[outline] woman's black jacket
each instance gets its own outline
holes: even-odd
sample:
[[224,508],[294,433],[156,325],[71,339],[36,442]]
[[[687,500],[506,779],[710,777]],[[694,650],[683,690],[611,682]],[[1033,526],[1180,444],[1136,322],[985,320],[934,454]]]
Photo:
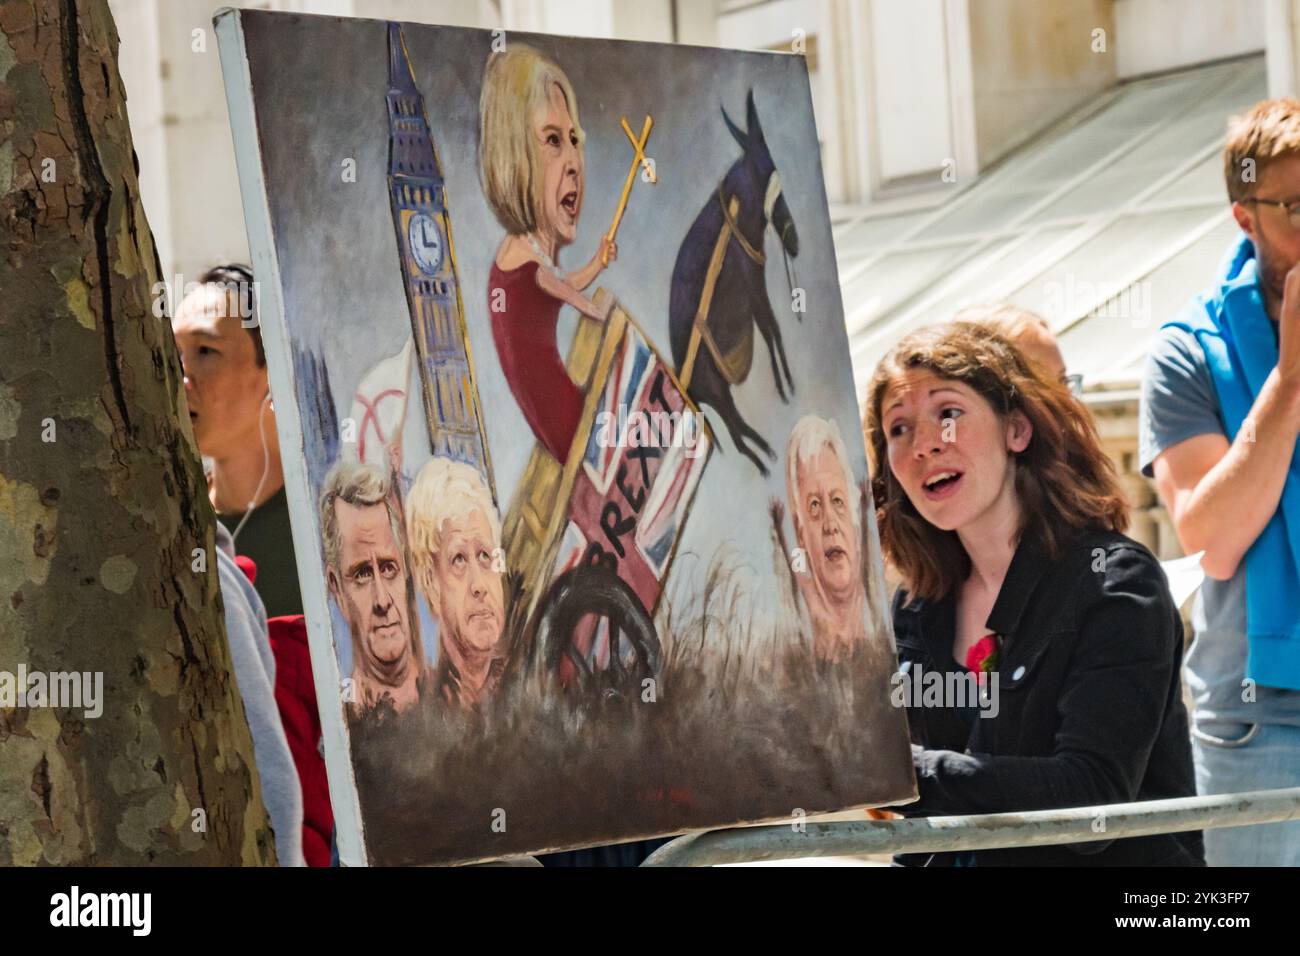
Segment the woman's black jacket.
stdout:
[[[1179,683],[1184,631],[1157,559],[1143,546],[1119,533],[1096,531],[1073,536],[1054,560],[1026,535],[1017,549],[986,626],[1003,637],[995,687],[990,679],[983,715],[968,719],[951,706],[924,706],[923,677],[906,700],[921,801],[899,809],[907,816],[970,814],[1103,805],[1196,795],[1188,721]],[[1202,833],[1189,832],[1061,845],[980,851],[960,861],[986,865],[1204,865]],[[894,601],[893,616],[900,671],[951,671],[956,599],[911,601],[901,588]],[[942,865],[959,861],[953,854],[899,856],[899,863]],[[1093,829],[1105,833],[1104,815]]]

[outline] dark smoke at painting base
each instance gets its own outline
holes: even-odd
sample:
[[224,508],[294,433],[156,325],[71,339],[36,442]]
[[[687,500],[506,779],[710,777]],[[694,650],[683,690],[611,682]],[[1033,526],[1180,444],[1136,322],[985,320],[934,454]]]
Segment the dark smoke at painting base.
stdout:
[[[399,716],[389,712],[354,723],[352,730],[354,764],[372,865],[464,862],[530,852],[618,842],[751,820],[790,821],[796,808],[809,814],[896,798],[891,782],[908,776],[912,756],[905,740],[889,740],[888,650],[873,639],[853,657],[833,665],[817,665],[804,647],[787,644],[766,663],[740,674],[728,670],[729,656],[702,660],[669,659],[652,704],[633,697],[585,704],[560,691],[539,698],[516,687],[485,712],[451,713],[431,698]],[[504,810],[504,833],[492,829]],[[731,735],[719,735],[721,725],[735,729]]]

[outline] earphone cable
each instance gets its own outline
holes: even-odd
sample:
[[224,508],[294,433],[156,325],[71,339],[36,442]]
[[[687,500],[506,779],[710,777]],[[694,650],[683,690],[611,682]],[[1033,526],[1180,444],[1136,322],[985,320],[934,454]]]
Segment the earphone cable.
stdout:
[[233,545],[246,523],[257,506],[257,502],[269,474],[269,449],[264,426],[264,417],[266,409],[271,402],[269,391],[265,398],[262,409],[259,415],[259,433],[261,440],[263,455],[263,470],[253,496],[244,515],[231,535]]

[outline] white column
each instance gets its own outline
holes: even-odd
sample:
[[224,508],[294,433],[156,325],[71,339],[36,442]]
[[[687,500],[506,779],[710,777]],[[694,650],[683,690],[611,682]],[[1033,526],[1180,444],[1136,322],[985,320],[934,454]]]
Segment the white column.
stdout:
[[1267,72],[1269,95],[1273,97],[1295,97],[1300,89],[1300,2],[1296,0],[1265,0],[1266,52]]
[[171,229],[169,266],[163,250],[165,276],[180,272],[186,282],[196,280],[199,273],[219,260],[248,262],[249,255],[217,43],[211,21],[213,5],[209,0],[169,0],[157,4],[161,83]]
[[882,0],[874,0],[870,5],[870,83],[874,96],[874,155],[877,186],[932,175],[936,183],[946,162],[954,158],[950,114],[950,94],[945,73],[946,15],[944,0],[916,0],[905,6]]
[[946,44],[948,100],[952,147],[958,181],[965,182],[979,173],[979,165],[974,82],[972,59],[969,0],[944,0],[944,24]]
[[120,39],[118,66],[128,100],[127,107],[133,142],[140,166],[139,179],[143,206],[166,274],[171,265],[172,218],[167,157],[167,129],[164,123],[163,91],[159,68],[158,0],[110,0],[110,7]]
[[824,25],[815,52],[817,60],[814,82],[822,82],[824,92],[820,100],[826,111],[818,113],[818,133],[823,145],[824,172],[830,201],[856,204],[870,201],[873,190],[872,130],[876,116],[870,84],[870,48],[869,9],[858,0],[826,0],[820,21]]

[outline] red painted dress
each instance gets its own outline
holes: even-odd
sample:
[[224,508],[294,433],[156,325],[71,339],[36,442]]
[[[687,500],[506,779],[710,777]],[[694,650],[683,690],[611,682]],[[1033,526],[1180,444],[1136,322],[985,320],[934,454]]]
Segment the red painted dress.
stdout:
[[[560,464],[565,462],[582,414],[583,396],[568,374],[560,355],[557,343],[557,323],[560,309],[564,303],[539,287],[536,280],[538,261],[528,261],[514,269],[503,272],[494,261],[490,272],[488,294],[493,336],[501,366],[512,393],[538,441]],[[505,309],[496,312],[494,305]]]

